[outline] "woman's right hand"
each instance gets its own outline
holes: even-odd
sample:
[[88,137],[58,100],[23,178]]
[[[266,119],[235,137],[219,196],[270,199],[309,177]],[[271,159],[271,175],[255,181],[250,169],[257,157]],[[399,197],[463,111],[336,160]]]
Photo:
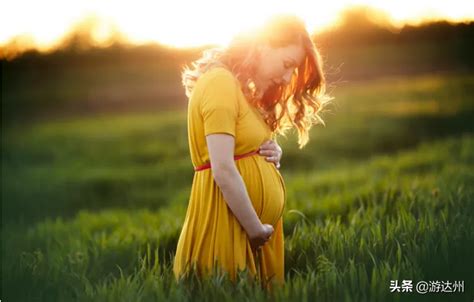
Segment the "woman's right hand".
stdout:
[[273,226],[269,224],[262,224],[260,230],[256,233],[257,234],[249,235],[249,239],[252,250],[254,251],[261,247],[262,246],[268,241],[272,234],[273,234],[274,230]]

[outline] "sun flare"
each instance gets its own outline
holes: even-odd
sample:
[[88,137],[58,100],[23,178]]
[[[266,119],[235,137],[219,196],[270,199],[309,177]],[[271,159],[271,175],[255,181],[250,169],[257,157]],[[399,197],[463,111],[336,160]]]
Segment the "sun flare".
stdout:
[[49,0],[39,2],[22,0],[7,2],[0,13],[0,47],[11,45],[13,41],[17,44],[45,50],[55,47],[69,34],[88,19],[95,20],[91,30],[91,35],[96,44],[103,44],[115,37],[117,32],[128,42],[135,44],[154,42],[176,47],[188,47],[206,44],[226,44],[234,34],[242,30],[249,30],[260,23],[272,14],[285,12],[297,14],[304,19],[310,31],[317,32],[337,24],[340,13],[354,5],[365,5],[378,11],[385,16],[391,25],[400,26],[407,23],[416,24],[425,21],[441,19],[451,21],[459,21],[474,20],[474,2],[457,0],[449,1],[420,1],[402,2],[371,0],[338,0],[319,2],[307,0],[297,0],[290,3],[281,0],[265,1],[255,1],[245,0],[229,2],[209,0],[193,1],[175,0],[165,5],[149,1],[134,1],[132,7],[130,2],[105,0],[101,1],[77,1],[71,4]]

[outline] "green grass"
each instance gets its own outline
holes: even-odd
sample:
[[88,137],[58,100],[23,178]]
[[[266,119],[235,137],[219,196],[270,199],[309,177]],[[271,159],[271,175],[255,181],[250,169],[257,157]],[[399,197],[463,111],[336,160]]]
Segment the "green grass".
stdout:
[[[474,208],[474,136],[472,132],[472,90],[474,78],[462,76],[425,76],[405,79],[388,79],[335,89],[337,105],[325,118],[328,126],[313,129],[310,143],[304,150],[298,150],[294,134],[279,140],[284,150],[282,169],[288,191],[287,207],[284,212],[286,287],[274,293],[275,300],[312,301],[464,301],[474,297],[471,253],[474,247],[474,227],[472,215]],[[187,284],[175,284],[171,269],[172,259],[183,220],[193,173],[188,153],[185,112],[171,112],[69,119],[13,126],[2,130],[2,301],[159,301],[165,300],[260,301],[269,298],[259,288],[242,281],[236,287],[220,276],[202,281],[193,279]],[[427,294],[389,293],[390,280],[465,280],[465,293],[431,293]]]

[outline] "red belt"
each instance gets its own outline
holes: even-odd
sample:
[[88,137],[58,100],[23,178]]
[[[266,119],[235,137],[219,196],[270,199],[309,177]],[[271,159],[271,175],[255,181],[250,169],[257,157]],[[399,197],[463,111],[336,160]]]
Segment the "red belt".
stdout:
[[[238,160],[246,157],[254,155],[259,153],[259,149],[252,151],[251,152],[240,155],[236,155],[234,156],[234,160]],[[195,171],[199,171],[207,169],[209,169],[211,166],[210,162],[205,164],[194,168]]]

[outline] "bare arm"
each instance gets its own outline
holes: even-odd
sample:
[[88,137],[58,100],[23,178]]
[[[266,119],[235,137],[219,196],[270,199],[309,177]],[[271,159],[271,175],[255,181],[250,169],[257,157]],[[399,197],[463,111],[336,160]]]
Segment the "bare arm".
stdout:
[[233,157],[234,153],[235,138],[231,135],[225,134],[217,134],[211,134],[206,136],[207,144],[211,163],[211,167],[214,179],[221,190],[227,204],[240,223],[247,233],[250,239],[259,238],[266,241],[273,231],[272,225],[263,225],[260,221],[253,207],[244,183],[242,178],[235,165]]

